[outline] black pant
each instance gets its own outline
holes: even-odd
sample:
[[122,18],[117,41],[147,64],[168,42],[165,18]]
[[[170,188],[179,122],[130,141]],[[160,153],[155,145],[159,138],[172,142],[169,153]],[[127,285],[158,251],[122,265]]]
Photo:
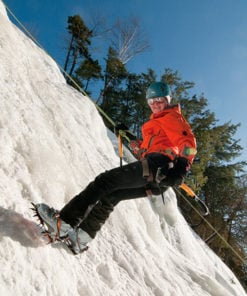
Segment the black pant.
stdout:
[[[70,202],[66,204],[60,212],[60,218],[74,227],[78,226],[87,232],[91,237],[95,237],[96,233],[102,226],[113,210],[115,205],[117,205],[120,201],[125,200],[143,197],[146,195],[146,187],[148,186],[155,194],[159,194],[159,190],[155,182],[149,184],[143,176],[143,170],[141,161],[136,161],[136,162],[128,164],[122,167],[115,168],[105,172],[96,177],[94,181],[89,184],[82,192],[73,198]],[[149,164],[151,170],[154,174],[159,166],[164,163],[165,157],[159,154],[153,156],[159,156],[157,159],[153,157]]]

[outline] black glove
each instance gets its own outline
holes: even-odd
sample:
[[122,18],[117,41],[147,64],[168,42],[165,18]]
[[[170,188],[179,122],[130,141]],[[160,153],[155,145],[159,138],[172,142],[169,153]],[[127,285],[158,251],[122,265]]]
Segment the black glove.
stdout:
[[172,161],[168,161],[170,160],[168,159],[167,163],[161,167],[158,167],[155,180],[159,185],[159,183],[165,181],[163,180],[167,180],[166,179],[169,174],[169,171],[172,170],[174,165]]
[[136,138],[136,137],[130,130],[129,132],[129,128],[123,123],[120,123],[116,125],[115,128],[115,134],[118,136],[120,130],[125,132],[126,136],[130,139],[128,140],[135,140]]
[[116,125],[115,128],[116,132],[118,132],[120,130],[124,131],[128,131],[129,129],[124,123],[120,123]]
[[[183,182],[186,175],[190,168],[190,164],[187,158],[179,157],[173,161],[173,168],[170,164],[170,168],[167,170],[166,175],[166,176],[163,180],[162,178],[161,186],[168,186],[181,185]],[[163,169],[164,168],[161,168],[161,172]]]
[[175,170],[174,168],[170,170],[166,178],[166,180],[165,178],[163,182],[162,180],[162,185],[169,186],[181,185],[183,183],[184,179],[185,178],[181,175],[178,175]]
[[179,158],[175,159],[174,164],[174,168],[177,175],[184,177],[187,173],[189,170],[191,165],[190,164],[189,160],[183,157],[177,157]]

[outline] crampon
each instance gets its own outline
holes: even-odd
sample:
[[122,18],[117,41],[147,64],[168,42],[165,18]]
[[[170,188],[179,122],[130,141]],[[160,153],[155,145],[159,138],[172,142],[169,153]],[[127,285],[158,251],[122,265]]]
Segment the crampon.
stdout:
[[53,225],[51,225],[52,223],[47,222],[41,215],[39,211],[38,205],[31,203],[32,204],[32,208],[30,209],[34,211],[34,215],[38,220],[38,226],[40,227],[42,236],[47,240],[48,244],[55,243],[60,243],[64,245],[75,255],[84,252],[89,249],[87,245],[81,245],[79,240],[78,239],[77,231],[75,230],[71,227],[66,230],[68,231],[61,231],[61,227],[63,222],[59,216],[59,212],[53,209],[51,209],[53,217],[53,221],[55,219],[56,223]]

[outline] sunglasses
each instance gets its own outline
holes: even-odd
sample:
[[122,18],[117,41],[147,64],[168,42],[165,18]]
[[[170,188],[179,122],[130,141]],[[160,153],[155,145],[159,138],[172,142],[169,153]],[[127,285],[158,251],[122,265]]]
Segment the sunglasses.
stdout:
[[153,105],[155,102],[160,103],[162,103],[166,101],[166,98],[164,97],[157,97],[155,98],[151,98],[147,100],[149,105]]

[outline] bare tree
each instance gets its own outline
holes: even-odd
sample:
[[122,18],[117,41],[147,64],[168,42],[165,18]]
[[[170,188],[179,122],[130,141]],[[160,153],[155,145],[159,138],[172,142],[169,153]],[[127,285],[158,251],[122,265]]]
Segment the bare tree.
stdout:
[[94,11],[90,16],[88,21],[88,25],[92,31],[93,33],[93,37],[97,37],[108,38],[109,33],[111,33],[112,29],[112,27],[108,25],[108,21],[106,17],[100,12]]
[[118,53],[118,57],[121,62],[125,64],[131,60],[135,56],[147,50],[150,46],[149,42],[146,37],[143,30],[141,30],[140,25],[140,21],[135,17],[131,17],[125,21],[119,19],[116,23],[112,30],[112,36],[113,36],[111,40],[112,48]]

